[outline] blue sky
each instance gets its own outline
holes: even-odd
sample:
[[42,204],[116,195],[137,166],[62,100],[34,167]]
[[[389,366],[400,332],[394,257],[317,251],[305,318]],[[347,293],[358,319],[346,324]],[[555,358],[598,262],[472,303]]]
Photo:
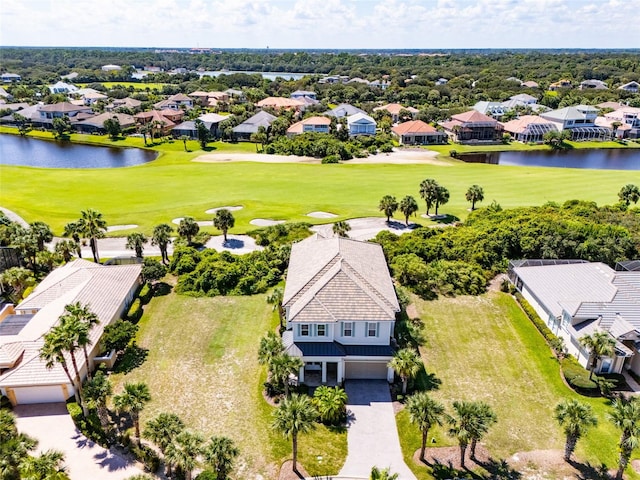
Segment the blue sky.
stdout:
[[421,48],[640,48],[640,0],[282,0],[0,0],[0,45],[69,46],[260,48]]

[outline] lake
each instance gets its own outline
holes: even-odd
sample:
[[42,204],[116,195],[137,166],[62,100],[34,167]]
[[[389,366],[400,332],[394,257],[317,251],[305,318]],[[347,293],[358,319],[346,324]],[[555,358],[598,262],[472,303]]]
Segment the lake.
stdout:
[[84,145],[65,141],[52,141],[23,137],[15,135],[0,134],[0,164],[52,168],[112,168],[132,166],[147,163],[158,157],[157,152],[136,148],[125,148]]
[[580,150],[556,151],[520,151],[492,152],[473,154],[458,154],[461,160],[471,163],[484,163],[500,165],[546,167],[593,169],[622,170],[640,170],[640,149],[582,149]]

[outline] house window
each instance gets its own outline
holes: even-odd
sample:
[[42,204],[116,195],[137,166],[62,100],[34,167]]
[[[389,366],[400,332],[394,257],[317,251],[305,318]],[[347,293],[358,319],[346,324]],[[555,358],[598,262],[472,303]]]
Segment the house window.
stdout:
[[308,336],[310,335],[309,326],[308,324],[303,324],[299,325],[299,335],[302,336]]
[[345,337],[350,337],[354,336],[353,326],[353,322],[343,322],[342,327],[342,336]]
[[366,331],[367,333],[367,337],[377,337],[378,335],[378,323],[376,322],[367,322],[367,327]]
[[326,325],[324,324],[318,324],[316,327],[316,335],[320,337],[322,337],[326,336]]

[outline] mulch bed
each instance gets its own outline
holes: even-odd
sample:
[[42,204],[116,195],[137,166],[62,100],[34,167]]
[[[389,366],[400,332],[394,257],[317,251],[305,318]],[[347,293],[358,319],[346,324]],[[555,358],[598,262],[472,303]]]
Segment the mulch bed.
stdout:
[[[457,445],[452,447],[427,447],[425,451],[425,460],[420,460],[420,448],[413,454],[413,459],[416,464],[422,464],[432,467],[438,464],[444,465],[459,470],[461,469],[460,458],[460,449]],[[485,447],[481,445],[477,445],[476,450],[476,459],[469,459],[470,449],[468,448],[466,453],[465,466],[469,469],[474,469],[489,462],[490,456]]]
[[303,466],[298,462],[297,466],[298,472],[293,472],[293,464],[292,460],[288,460],[283,463],[280,470],[278,480],[299,480],[306,477],[310,477],[310,476]]

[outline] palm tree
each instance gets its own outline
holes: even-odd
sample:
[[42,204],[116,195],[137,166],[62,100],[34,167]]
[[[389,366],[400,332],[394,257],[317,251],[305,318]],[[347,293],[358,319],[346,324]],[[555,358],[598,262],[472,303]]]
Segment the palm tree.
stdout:
[[483,188],[478,185],[474,184],[468,189],[465,195],[466,200],[472,203],[471,211],[475,210],[475,206],[476,202],[480,202],[484,200],[484,193]]
[[229,472],[233,470],[234,459],[239,455],[239,451],[232,440],[226,437],[217,437],[213,436],[206,445],[202,452],[204,463],[211,467],[216,474],[216,480],[226,480]]
[[145,428],[142,433],[143,437],[147,438],[157,445],[160,450],[165,457],[165,461],[167,469],[167,476],[171,477],[172,466],[171,462],[166,459],[166,451],[168,447],[173,441],[177,435],[185,429],[184,423],[177,415],[169,413],[162,413],[146,423]]
[[214,226],[218,229],[222,231],[224,238],[224,243],[228,242],[227,241],[227,234],[228,230],[234,226],[235,220],[231,212],[227,209],[222,208],[216,211],[213,221]]
[[623,203],[628,207],[632,201],[635,205],[640,199],[640,188],[636,185],[632,184],[628,184],[623,186],[618,194],[619,199]]
[[192,476],[192,472],[198,465],[198,458],[202,452],[203,438],[198,434],[188,430],[184,430],[176,435],[172,442],[166,447],[166,458],[173,464],[180,468],[185,474],[186,480],[191,480]]
[[307,433],[315,428],[315,421],[317,413],[309,396],[294,394],[289,398],[285,398],[274,413],[273,418],[272,428],[286,437],[292,439],[293,461],[293,471],[297,473],[298,434]]
[[45,248],[45,243],[51,242],[53,238],[53,233],[50,227],[45,223],[41,221],[35,221],[29,225],[31,234],[36,238],[37,245],[38,251],[43,251]]
[[32,271],[28,269],[20,267],[11,267],[0,274],[0,283],[6,287],[10,287],[13,291],[11,295],[17,304],[25,290],[30,286],[35,284],[35,278]]
[[420,196],[426,203],[426,215],[429,215],[429,211],[431,207],[435,204],[436,200],[438,187],[438,183],[433,179],[424,179],[420,184],[419,192]]
[[129,249],[135,250],[136,257],[141,258],[143,257],[143,253],[144,245],[148,242],[148,238],[143,233],[139,232],[133,232],[127,236],[126,248]]
[[270,368],[271,377],[275,383],[284,387],[285,398],[289,396],[289,379],[291,375],[297,375],[299,371],[304,365],[304,363],[300,357],[293,357],[285,353],[278,354],[271,359]]
[[139,445],[140,445],[140,434],[139,415],[151,398],[148,386],[144,383],[125,383],[123,392],[121,394],[114,396],[114,405],[116,410],[129,413],[134,424],[136,437]]
[[589,428],[597,425],[597,418],[594,414],[590,405],[582,403],[574,399],[575,400],[564,400],[555,406],[555,418],[563,429],[566,438],[564,458],[568,463],[571,456],[575,449],[577,442],[586,432]]
[[491,426],[497,422],[497,416],[490,406],[483,402],[474,402],[474,419],[471,430],[471,458],[475,460],[475,455],[477,443],[479,441],[484,437]]
[[450,424],[450,428],[448,432],[449,436],[456,438],[459,444],[461,467],[465,469],[465,462],[466,450],[472,438],[473,426],[475,419],[475,407],[473,402],[457,401],[453,403],[455,416],[449,416],[448,420]]
[[316,388],[313,399],[314,404],[318,412],[320,419],[323,423],[336,424],[343,420],[346,416],[346,406],[348,397],[344,389],[337,386],[332,388],[324,385]]
[[405,222],[408,227],[409,217],[417,212],[418,208],[418,205],[415,199],[411,196],[407,195],[401,201],[399,205],[399,209],[405,217]]
[[419,392],[409,397],[406,404],[406,408],[409,414],[410,422],[418,426],[422,434],[422,441],[420,455],[420,459],[424,459],[425,452],[428,435],[429,430],[435,425],[442,425],[445,412],[445,406],[433,399],[425,392]]
[[388,367],[393,369],[400,377],[402,382],[402,393],[406,394],[409,379],[410,379],[416,376],[420,370],[422,363],[420,356],[416,351],[410,348],[404,348],[395,352],[392,360],[388,363]]
[[188,244],[191,244],[192,239],[199,231],[199,226],[193,217],[186,217],[182,219],[181,218],[177,231],[180,237],[186,238]]
[[340,237],[348,237],[348,233],[351,229],[350,225],[345,221],[339,221],[334,223],[332,230],[334,234]]
[[15,415],[7,409],[2,408],[0,411],[0,478],[5,479],[20,479],[20,475],[19,468],[30,451],[36,447],[37,441],[24,434],[18,433],[16,426]]
[[23,480],[71,480],[64,465],[64,453],[53,450],[48,450],[35,457],[33,456],[27,456],[22,463],[20,470],[20,478]]
[[97,240],[104,237],[107,229],[107,225],[100,212],[92,209],[81,211],[81,218],[78,220],[79,228],[82,233],[83,237],[89,239],[94,260],[96,263],[100,263],[100,259],[98,249]]
[[151,245],[157,245],[160,250],[163,263],[169,263],[168,250],[167,252],[168,246],[171,242],[171,233],[173,232],[173,228],[168,224],[160,224],[155,226],[153,232],[151,240]]
[[398,203],[395,197],[390,195],[384,195],[380,201],[378,206],[379,210],[383,212],[387,218],[387,224],[394,213],[398,208]]
[[615,340],[608,332],[600,331],[596,331],[591,334],[584,335],[579,340],[580,344],[586,348],[589,352],[591,360],[589,367],[591,380],[594,371],[599,361],[603,357],[609,357],[615,354]]
[[383,469],[382,470],[375,466],[371,470],[370,476],[370,480],[397,480],[400,475],[396,473],[391,475],[389,468]]
[[450,196],[449,190],[442,186],[438,185],[435,200],[435,214],[437,217],[438,213],[439,206],[448,203]]
[[90,408],[95,408],[102,427],[106,433],[110,429],[109,414],[107,406],[108,399],[112,394],[112,386],[107,375],[102,370],[98,370],[94,377],[86,382],[84,389],[84,393]]
[[61,366],[74,390],[74,395],[77,403],[80,405],[82,404],[79,390],[70,372],[65,355],[66,347],[66,339],[63,335],[59,326],[51,328],[44,338],[44,343],[40,350],[39,357],[45,361],[45,365],[47,369],[52,369],[56,363]]
[[78,258],[82,258],[81,245],[81,241],[82,231],[80,221],[70,222],[65,225],[63,233],[63,237],[71,237],[76,245],[76,250]]
[[75,241],[71,240],[62,240],[57,242],[55,246],[55,252],[61,256],[65,263],[68,263],[72,259],[73,255],[78,253],[79,245]]
[[91,345],[91,341],[89,334],[92,328],[100,322],[96,314],[90,310],[89,305],[83,305],[79,302],[66,305],[64,309],[65,313],[60,318],[61,325],[66,325],[73,332],[74,338],[74,342],[77,348],[82,348],[85,360],[85,364],[87,369],[87,375],[90,380],[91,376],[91,367],[88,356],[87,346]]
[[636,397],[631,397],[628,399],[621,397],[615,399],[612,404],[613,410],[609,415],[609,419],[616,427],[622,431],[619,443],[619,450],[620,454],[619,461],[619,466],[616,475],[616,480],[622,480],[624,471],[630,459],[632,452],[640,446],[640,400]]
[[268,304],[273,305],[274,312],[277,308],[280,322],[280,326],[282,327],[285,314],[284,309],[282,305],[284,293],[283,287],[275,287],[272,292],[268,295],[266,300]]
[[270,366],[273,359],[284,353],[284,346],[281,337],[272,331],[269,331],[266,336],[261,339],[258,354],[258,360],[260,364]]

